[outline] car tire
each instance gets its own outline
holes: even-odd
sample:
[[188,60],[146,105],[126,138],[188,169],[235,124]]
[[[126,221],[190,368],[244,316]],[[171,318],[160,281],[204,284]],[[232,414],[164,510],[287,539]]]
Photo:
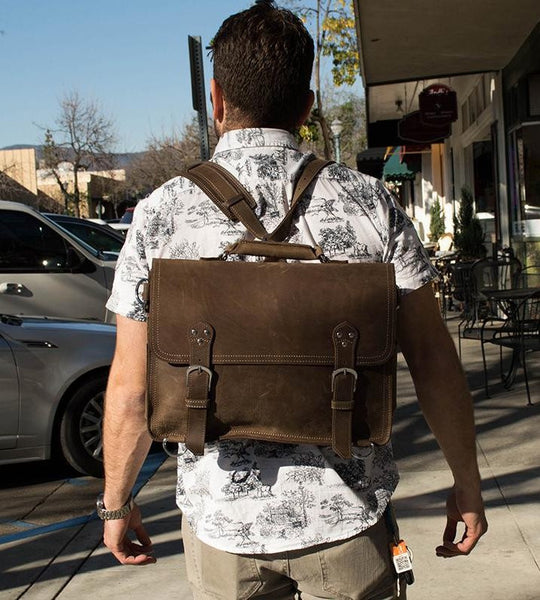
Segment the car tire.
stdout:
[[101,375],[85,382],[77,388],[68,401],[61,419],[60,432],[60,444],[63,456],[70,465],[79,472],[97,477],[103,477],[102,438],[102,423],[104,394],[107,380],[106,375]]

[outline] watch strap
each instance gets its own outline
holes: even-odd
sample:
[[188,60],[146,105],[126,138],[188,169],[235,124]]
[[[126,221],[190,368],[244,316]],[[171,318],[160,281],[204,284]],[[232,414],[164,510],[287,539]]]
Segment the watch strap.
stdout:
[[128,515],[131,511],[133,507],[133,498],[131,493],[125,504],[121,508],[113,510],[106,510],[103,499],[103,493],[98,496],[96,506],[96,510],[98,517],[102,520],[114,520],[121,519]]

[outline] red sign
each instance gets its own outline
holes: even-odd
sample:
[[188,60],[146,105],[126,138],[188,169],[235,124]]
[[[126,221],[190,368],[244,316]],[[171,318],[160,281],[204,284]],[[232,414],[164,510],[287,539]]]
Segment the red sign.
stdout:
[[409,114],[398,122],[398,135],[404,141],[422,144],[428,144],[441,142],[451,134],[451,127],[450,123],[440,124],[427,124],[421,119],[420,110]]
[[432,84],[423,90],[419,95],[419,100],[420,118],[424,123],[432,125],[438,124],[442,125],[451,123],[457,120],[458,116],[457,107],[457,94],[449,87],[443,84]]

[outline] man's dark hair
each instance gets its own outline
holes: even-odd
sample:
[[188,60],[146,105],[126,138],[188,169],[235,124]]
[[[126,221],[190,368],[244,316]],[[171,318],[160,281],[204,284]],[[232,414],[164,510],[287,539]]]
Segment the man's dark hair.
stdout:
[[255,5],[226,19],[221,26],[211,44],[214,67],[214,78],[221,87],[231,119],[245,127],[251,126],[284,128],[291,131],[296,127],[305,107],[309,92],[314,53],[313,40],[300,19],[288,10],[275,7],[272,1],[259,0]]

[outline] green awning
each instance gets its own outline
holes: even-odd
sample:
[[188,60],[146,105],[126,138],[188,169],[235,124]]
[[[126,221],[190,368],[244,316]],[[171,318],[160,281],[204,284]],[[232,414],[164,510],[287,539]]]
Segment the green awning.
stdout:
[[383,170],[383,181],[395,181],[414,180],[418,167],[407,164],[407,155],[402,157],[401,146],[396,146],[392,153],[385,163]]

